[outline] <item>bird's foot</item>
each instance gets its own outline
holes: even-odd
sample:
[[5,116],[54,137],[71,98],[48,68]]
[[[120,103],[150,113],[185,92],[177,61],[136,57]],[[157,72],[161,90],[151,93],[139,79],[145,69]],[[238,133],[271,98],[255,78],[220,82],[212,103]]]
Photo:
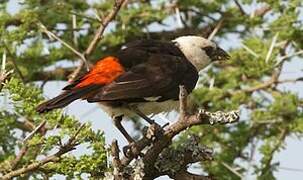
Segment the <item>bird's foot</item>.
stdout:
[[133,142],[123,147],[123,152],[126,158],[127,156],[127,158],[136,157],[138,155],[142,157],[143,157],[144,154],[141,152],[140,151],[136,143],[137,142]]
[[126,157],[131,158],[136,158],[139,156],[143,157],[144,155],[141,151],[141,144],[150,144],[154,142],[158,139],[163,136],[164,132],[163,128],[158,124],[156,123],[154,123],[149,126],[150,127],[145,127],[145,129],[143,131],[144,138],[136,142],[134,141],[129,143],[129,145],[123,147],[123,152]]
[[122,117],[123,116],[119,116],[117,117],[116,117],[112,120],[114,120],[114,123],[118,130],[120,131],[130,144],[134,142],[133,138],[132,138],[122,125],[121,123]]
[[160,138],[163,134],[164,132],[163,127],[162,127],[158,124],[156,123],[154,123],[152,124],[144,130],[144,135],[145,137],[153,142]]

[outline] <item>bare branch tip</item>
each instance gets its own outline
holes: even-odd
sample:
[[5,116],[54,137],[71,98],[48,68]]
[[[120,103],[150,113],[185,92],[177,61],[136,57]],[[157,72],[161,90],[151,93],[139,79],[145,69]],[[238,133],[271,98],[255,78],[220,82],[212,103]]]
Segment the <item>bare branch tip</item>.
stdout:
[[184,119],[187,114],[187,99],[188,93],[184,85],[181,85],[179,86],[180,90],[179,95],[180,107],[179,107],[181,118]]

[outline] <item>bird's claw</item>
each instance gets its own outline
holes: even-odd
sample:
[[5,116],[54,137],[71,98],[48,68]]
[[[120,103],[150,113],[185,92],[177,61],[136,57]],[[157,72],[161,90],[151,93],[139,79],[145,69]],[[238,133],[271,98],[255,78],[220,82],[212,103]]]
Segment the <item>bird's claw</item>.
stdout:
[[163,128],[158,124],[156,123],[154,123],[150,125],[146,131],[145,136],[148,140],[149,139],[154,142],[156,140],[162,136],[164,132]]
[[129,144],[128,145],[123,147],[123,154],[126,155],[124,156],[128,158],[135,157],[136,155],[136,154],[142,157],[143,155],[143,153],[139,152],[137,145],[135,142],[133,142]]

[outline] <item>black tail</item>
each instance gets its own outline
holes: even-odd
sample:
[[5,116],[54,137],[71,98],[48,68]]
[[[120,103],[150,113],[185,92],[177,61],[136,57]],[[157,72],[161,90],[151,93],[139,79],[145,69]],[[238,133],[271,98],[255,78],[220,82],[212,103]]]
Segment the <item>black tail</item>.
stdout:
[[66,106],[72,102],[78,99],[82,98],[96,90],[100,88],[100,86],[93,85],[91,86],[80,89],[70,90],[64,92],[56,97],[45,102],[41,104],[36,108],[37,112],[42,113],[50,111],[54,109],[61,108],[65,107]]

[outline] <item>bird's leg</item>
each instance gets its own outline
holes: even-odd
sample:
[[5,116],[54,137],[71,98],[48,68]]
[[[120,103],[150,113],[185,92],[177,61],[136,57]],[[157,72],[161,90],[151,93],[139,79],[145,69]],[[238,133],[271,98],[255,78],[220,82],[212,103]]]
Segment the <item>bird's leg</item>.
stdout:
[[131,110],[137,114],[139,116],[145,120],[151,125],[148,130],[150,130],[147,133],[146,137],[149,139],[153,140],[154,141],[163,135],[164,132],[163,127],[162,127],[153,120],[148,117],[137,108],[137,106],[128,106],[130,110]]
[[[113,118],[114,122],[115,125],[118,129],[123,135],[127,140],[129,144],[127,146],[123,147],[123,152],[126,157],[130,157],[133,156],[131,151],[131,148],[135,148],[136,150],[136,144],[132,137],[131,137],[122,125],[121,123],[122,119],[123,116],[118,116]],[[139,155],[142,156],[141,152]]]
[[119,117],[114,117],[113,120],[115,125],[118,129],[123,135],[127,140],[129,144],[133,143],[134,141],[133,139],[128,133],[122,125],[121,123],[122,119],[122,116],[117,116]]
[[148,117],[143,113],[135,106],[129,106],[129,108],[139,116],[145,120],[150,124],[154,124],[156,122]]

